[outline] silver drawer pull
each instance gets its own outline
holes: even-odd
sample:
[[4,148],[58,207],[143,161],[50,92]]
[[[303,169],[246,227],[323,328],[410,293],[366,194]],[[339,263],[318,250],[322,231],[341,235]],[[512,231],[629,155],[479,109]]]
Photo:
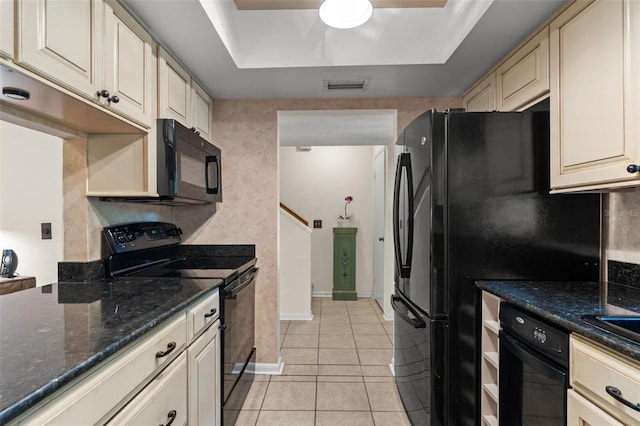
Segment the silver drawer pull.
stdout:
[[168,422],[166,424],[162,424],[158,426],[170,426],[174,421],[177,416],[177,411],[176,410],[172,410],[167,413],[168,418]]
[[155,356],[158,358],[164,357],[170,354],[176,347],[176,343],[175,342],[171,342],[167,345],[167,349],[164,351],[158,351]]
[[629,401],[622,396],[622,392],[617,388],[613,386],[606,386],[605,390],[609,395],[626,406],[640,412],[640,404],[635,404]]

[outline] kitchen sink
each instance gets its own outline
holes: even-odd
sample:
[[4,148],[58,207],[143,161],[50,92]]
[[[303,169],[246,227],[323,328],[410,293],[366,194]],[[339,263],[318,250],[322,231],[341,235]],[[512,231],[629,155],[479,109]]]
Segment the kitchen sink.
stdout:
[[626,338],[640,344],[640,316],[616,316],[594,315],[584,315],[582,320],[599,328],[609,332]]

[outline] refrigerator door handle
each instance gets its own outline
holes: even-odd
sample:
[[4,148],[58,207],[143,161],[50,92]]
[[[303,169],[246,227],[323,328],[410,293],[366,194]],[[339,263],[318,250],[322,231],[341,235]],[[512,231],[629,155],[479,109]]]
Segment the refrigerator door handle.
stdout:
[[[413,243],[413,232],[414,228],[413,217],[414,206],[413,191],[413,179],[410,154],[406,153],[401,153],[398,159],[398,164],[396,170],[394,189],[393,229],[394,233],[394,247],[396,262],[400,278],[409,278],[411,270]],[[402,259],[402,250],[400,238],[400,196],[399,192],[401,188],[402,178],[404,169],[406,169],[407,181],[406,187],[407,191],[408,214],[406,216],[406,228],[407,241],[406,260]]]
[[[391,304],[394,311],[399,316],[405,321],[413,325],[414,328],[426,328],[426,322],[422,318],[415,308],[414,309],[411,305],[404,301],[402,297],[395,295],[391,295]],[[398,309],[396,303],[397,301],[401,302],[416,318],[412,318],[402,312],[402,310]]]

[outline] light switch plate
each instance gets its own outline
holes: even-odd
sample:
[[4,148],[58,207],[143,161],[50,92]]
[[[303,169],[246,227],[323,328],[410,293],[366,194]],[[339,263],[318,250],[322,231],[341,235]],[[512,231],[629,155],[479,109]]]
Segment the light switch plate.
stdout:
[[43,240],[48,239],[52,239],[51,230],[51,223],[41,223],[41,237]]

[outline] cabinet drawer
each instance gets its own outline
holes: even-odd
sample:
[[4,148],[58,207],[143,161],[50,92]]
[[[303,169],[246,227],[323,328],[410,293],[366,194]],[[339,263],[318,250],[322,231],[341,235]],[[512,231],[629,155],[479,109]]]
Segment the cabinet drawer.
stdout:
[[621,392],[621,397],[634,404],[640,403],[640,367],[616,355],[607,353],[602,349],[572,336],[570,344],[571,367],[570,365],[571,384],[574,389],[584,395],[598,406],[624,423],[639,425],[640,412],[626,406],[607,393],[607,386],[616,387]]
[[215,289],[214,291],[199,302],[192,306],[187,311],[187,318],[188,326],[187,330],[189,344],[204,330],[211,324],[217,320],[219,316],[220,307],[219,294],[219,289]]
[[586,426],[590,425],[613,426],[623,426],[623,424],[617,421],[605,412],[571,389],[567,393],[567,426]]
[[132,424],[141,425],[165,424],[182,425],[187,425],[187,366],[186,355],[184,352],[162,372],[111,420],[107,425],[128,425]]
[[[61,425],[77,424],[79,418],[83,424],[94,424],[112,415],[126,403],[126,398],[138,391],[151,379],[156,372],[163,368],[184,349],[186,342],[186,320],[183,312],[151,335],[134,344],[112,360],[107,361],[93,372],[84,376],[67,390],[54,394],[54,398],[40,409],[28,416],[17,419],[16,424]],[[175,343],[175,348],[165,356],[156,357],[159,351],[166,351],[169,343]]]

